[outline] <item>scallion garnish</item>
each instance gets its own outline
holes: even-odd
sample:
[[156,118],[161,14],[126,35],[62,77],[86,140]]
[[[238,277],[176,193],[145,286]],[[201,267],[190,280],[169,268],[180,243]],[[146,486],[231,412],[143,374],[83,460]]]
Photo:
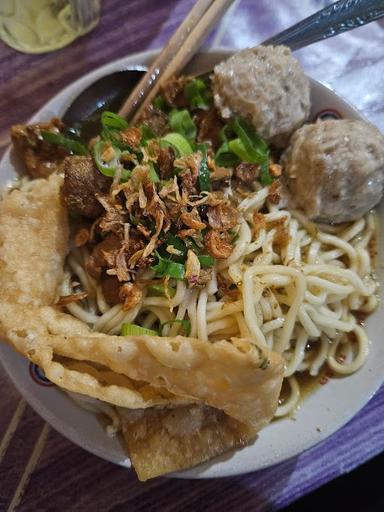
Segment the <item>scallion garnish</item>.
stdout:
[[168,276],[172,278],[180,280],[184,279],[185,273],[185,268],[184,264],[175,262],[168,259],[164,258],[157,252],[156,253],[158,260],[157,264],[151,267],[155,271],[156,277],[164,277]]
[[240,138],[236,138],[228,142],[228,146],[229,150],[237,156],[239,157],[240,161],[246,162],[250,162],[252,158],[249,154],[245,148],[245,147]]
[[184,92],[187,99],[191,106],[191,107],[206,110],[210,109],[210,95],[207,86],[203,80],[199,79],[194,79],[187,83],[184,89]]
[[75,154],[82,155],[88,155],[88,150],[84,145],[77,141],[71,139],[59,133],[52,132],[48,131],[41,131],[41,135],[44,141],[48,142],[52,144],[64,147],[70,151]]
[[169,146],[173,147],[176,151],[179,157],[187,155],[193,153],[193,149],[187,139],[178,133],[172,132],[165,136],[160,139],[160,146],[165,147]]
[[211,191],[210,173],[207,162],[207,148],[205,144],[200,144],[202,145],[198,145],[198,149],[202,152],[203,156],[200,166],[198,176],[200,191]]
[[148,165],[149,169],[149,177],[150,179],[153,183],[157,183],[161,180],[160,179],[151,161]]
[[268,146],[262,137],[258,135],[253,127],[243,120],[238,119],[234,119],[231,126],[234,131],[238,136],[246,152],[248,162],[262,164],[268,157]]
[[272,184],[273,182],[273,178],[270,173],[269,170],[269,161],[267,160],[261,164],[260,177],[260,181],[262,186],[268,186]]
[[129,125],[125,119],[118,115],[112,112],[104,111],[101,116],[101,121],[102,127],[101,136],[102,140],[112,142],[114,146],[121,150],[125,150],[130,149],[129,145],[125,143],[121,140],[120,132],[125,129],[129,127]]
[[227,167],[234,167],[240,163],[240,159],[229,147],[228,141],[223,143],[218,150],[215,155],[215,161],[218,166]]
[[229,126],[232,131],[238,136],[230,140],[227,137],[226,129],[222,129],[221,136],[223,142],[215,156],[215,161],[218,165],[228,167],[234,166],[241,162],[255,163],[261,165],[260,181],[263,186],[271,185],[273,179],[269,172],[269,153],[267,144],[262,137],[257,134],[254,128],[245,121],[238,119],[234,119]]
[[123,336],[136,336],[145,335],[158,336],[159,334],[157,331],[129,323],[123,323],[121,329],[120,335]]
[[214,257],[213,257],[210,255],[199,255],[198,257],[201,267],[206,268],[212,267],[214,265],[215,261]]
[[[112,145],[110,142],[102,141],[98,141],[93,147],[92,149],[95,162],[98,169],[102,174],[106,176],[113,177],[119,164],[120,150]],[[106,155],[110,150],[111,154],[111,158],[106,159]]]
[[173,246],[180,254],[176,256],[173,256],[174,259],[179,262],[184,262],[186,258],[187,252],[187,248],[185,244],[182,239],[178,237],[171,234],[168,234],[168,235],[165,241],[165,246]]
[[116,130],[123,130],[129,127],[129,125],[127,121],[119,115],[109,111],[104,111],[101,116],[101,123],[103,128],[111,129]]
[[152,129],[147,125],[146,124],[142,124],[141,123],[140,128],[142,134],[141,145],[147,145],[147,142],[152,139],[156,138],[156,136]]
[[227,134],[228,126],[229,125],[225,125],[220,132],[220,139],[222,142],[222,144],[218,150],[215,155],[215,161],[217,165],[225,167],[235,167],[240,161],[239,157],[231,151],[229,147]]
[[159,95],[155,97],[152,103],[155,108],[162,111],[166,111],[166,103],[164,97],[160,95]]
[[182,135],[187,139],[195,139],[197,132],[196,126],[191,117],[190,113],[186,109],[180,110],[173,109],[169,114],[169,120],[170,126],[173,131],[178,133]]

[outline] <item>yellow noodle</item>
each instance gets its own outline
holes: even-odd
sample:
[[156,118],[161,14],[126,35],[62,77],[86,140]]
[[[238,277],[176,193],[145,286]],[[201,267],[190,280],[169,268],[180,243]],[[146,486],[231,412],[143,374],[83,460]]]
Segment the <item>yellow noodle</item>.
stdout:
[[[85,271],[86,252],[79,250],[69,258],[70,269],[85,291],[96,299],[69,304],[67,308],[71,313],[91,325],[96,330],[117,334],[123,322],[136,322],[145,327],[157,329],[158,325],[167,321],[189,319],[191,326],[191,336],[210,342],[233,336],[250,338],[283,354],[287,362],[285,374],[290,388],[290,396],[278,409],[276,416],[287,415],[294,410],[300,397],[300,386],[295,376],[298,372],[307,371],[313,376],[318,375],[325,361],[337,375],[353,373],[365,363],[369,346],[365,330],[358,325],[351,311],[356,309],[369,313],[377,306],[376,287],[368,246],[375,232],[375,219],[372,213],[354,222],[337,226],[316,225],[299,212],[282,209],[267,202],[267,192],[265,188],[256,191],[240,203],[239,209],[241,217],[236,244],[230,257],[225,260],[218,260],[210,281],[206,287],[199,289],[189,289],[184,281],[171,281],[171,286],[177,289],[173,298],[159,297],[147,297],[131,311],[123,311],[121,305],[109,307],[103,296],[101,288]],[[239,300],[225,302],[218,294],[217,273],[238,287]],[[265,213],[263,229],[253,230],[253,214],[261,209]],[[287,246],[276,244],[276,223],[287,232]],[[180,323],[164,326],[163,335],[174,336],[180,332]],[[60,290],[61,295],[74,293],[68,274]],[[343,362],[336,360],[340,343],[349,357]],[[349,332],[354,332],[357,340],[353,345],[346,341]],[[144,273],[144,278],[153,279],[153,272]],[[89,304],[96,309],[93,314],[89,309]]]

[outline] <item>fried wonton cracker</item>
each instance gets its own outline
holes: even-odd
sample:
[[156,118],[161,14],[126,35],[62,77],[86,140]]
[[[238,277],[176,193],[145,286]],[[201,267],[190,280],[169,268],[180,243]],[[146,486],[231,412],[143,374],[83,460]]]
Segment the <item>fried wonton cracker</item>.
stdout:
[[165,389],[153,388],[124,377],[124,383],[109,383],[95,375],[86,374],[70,367],[68,361],[64,364],[54,360],[54,353],[49,344],[49,336],[53,331],[67,332],[69,336],[90,332],[89,327],[76,319],[50,306],[55,300],[58,286],[64,275],[64,261],[69,249],[69,233],[67,213],[60,200],[61,176],[53,175],[48,179],[35,180],[22,190],[12,190],[0,203],[0,287],[1,291],[0,304],[0,335],[12,344],[15,349],[40,366],[50,380],[61,387],[70,391],[81,393],[124,407],[150,407],[154,405],[181,404],[189,403],[192,401],[177,397]]
[[[170,413],[169,408],[160,413],[159,408],[147,414],[149,419],[159,417],[168,424],[173,414],[185,415],[186,420],[197,410],[190,405],[197,402],[202,411],[201,433],[172,441],[174,462],[160,463],[162,456],[156,436],[149,430],[147,441],[154,451],[153,459],[159,461],[161,472],[184,467],[186,463],[194,464],[244,442],[273,418],[283,377],[283,359],[265,347],[259,348],[249,341],[241,339],[223,340],[212,344],[197,339],[185,337],[166,338],[154,336],[112,336],[94,332],[84,323],[53,306],[57,289],[63,277],[64,260],[69,248],[67,215],[60,201],[60,188],[62,180],[58,175],[34,182],[25,190],[10,192],[0,204],[0,284],[2,288],[0,303],[0,334],[20,352],[40,366],[50,380],[63,388],[131,409],[147,409],[154,406],[177,406],[189,404],[189,408]],[[128,434],[127,441],[134,458],[142,453],[144,459],[150,457],[150,451],[144,452],[142,446],[132,442],[133,434]],[[190,451],[183,463],[175,454],[184,447]],[[143,479],[160,472],[142,467]],[[196,440],[199,444],[200,455],[191,447]],[[210,442],[217,435],[223,439]],[[146,414],[141,421],[147,422]]]
[[78,334],[68,342],[68,335],[51,335],[43,342],[51,347],[56,354],[74,359],[91,361],[103,365],[116,372],[127,376],[133,379],[147,382],[155,388],[164,387],[177,396],[182,396],[222,410],[232,417],[257,429],[262,428],[273,417],[281,385],[283,363],[281,357],[266,348],[262,350],[246,340],[234,339],[230,341],[223,340],[212,344],[196,339],[179,336],[172,338],[152,336],[134,336],[130,337],[114,336],[91,332],[87,335]]
[[1,301],[7,303],[16,303],[30,308],[45,305],[53,304],[57,291],[57,287],[63,276],[64,259],[69,249],[69,232],[67,214],[60,201],[59,196],[62,178],[54,174],[49,180],[42,179],[31,182],[25,190],[12,190],[0,203],[0,277]]
[[136,410],[118,409],[123,433],[131,460],[139,479],[143,481],[167,473],[177,471],[194,466],[232,449],[246,445],[256,434],[252,428],[231,418],[221,411],[210,407],[196,404],[174,408],[154,408],[143,410]]

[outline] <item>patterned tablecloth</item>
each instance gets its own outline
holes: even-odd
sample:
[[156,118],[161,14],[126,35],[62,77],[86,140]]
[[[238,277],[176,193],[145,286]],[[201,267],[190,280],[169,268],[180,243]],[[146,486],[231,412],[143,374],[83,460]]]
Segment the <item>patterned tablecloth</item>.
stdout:
[[[0,366],[0,511],[9,510],[113,511],[184,510],[255,510],[259,512],[276,510],[332,479],[352,469],[382,451],[384,447],[384,388],[379,391],[356,417],[329,439],[312,449],[286,462],[265,470],[238,477],[200,481],[157,479],[143,484],[138,482],[133,472],[105,462],[77,447],[50,428],[21,398]],[[73,80],[98,66],[129,53],[162,46],[193,4],[193,0],[104,0],[101,23],[94,31],[65,48],[52,54],[34,56],[18,53],[0,43],[0,151],[9,143],[8,129],[13,123],[25,121],[49,98]],[[378,22],[300,51],[297,55],[308,73],[332,87],[360,109],[367,117],[384,131],[384,54],[384,23]],[[240,48],[253,45],[326,5],[329,1],[319,0],[272,2],[268,0],[237,0],[230,11],[207,41],[207,45]]]

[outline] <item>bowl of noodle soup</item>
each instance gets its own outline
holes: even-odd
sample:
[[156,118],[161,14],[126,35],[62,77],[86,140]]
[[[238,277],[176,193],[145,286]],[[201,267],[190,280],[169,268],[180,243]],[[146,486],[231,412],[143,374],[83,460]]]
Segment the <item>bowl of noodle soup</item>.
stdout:
[[[82,311],[78,304],[73,304],[71,314],[94,325],[94,329],[114,335],[120,331],[122,322],[131,322],[139,316],[144,327],[150,328],[156,317],[163,323],[183,318],[187,310],[191,326],[191,335],[211,342],[223,336],[254,336],[262,339],[269,348],[285,354],[286,366],[282,398],[276,413],[276,419],[261,432],[256,442],[243,449],[178,474],[187,478],[204,478],[234,475],[264,468],[292,457],[322,441],[346,423],[370,398],[382,383],[382,368],[384,361],[384,347],[380,342],[381,306],[374,279],[366,277],[374,273],[379,284],[383,279],[381,261],[383,252],[380,221],[381,207],[354,222],[334,226],[314,224],[298,211],[289,211],[270,200],[267,187],[261,188],[240,202],[241,219],[234,250],[228,258],[218,262],[217,271],[243,282],[241,294],[224,308],[215,297],[217,282],[214,274],[207,287],[187,295],[185,282],[178,281],[172,301],[173,311],[170,317],[168,301],[160,297],[146,297],[143,310],[131,311],[130,316],[116,306],[113,312],[100,300],[93,312]],[[80,405],[46,380],[33,365],[4,345],[0,345],[1,360],[12,381],[33,408],[58,431],[80,446],[105,459],[123,466],[130,466],[130,462],[117,437],[105,435],[105,421],[100,420],[101,412],[110,417],[109,433],[113,431],[115,416],[112,408],[106,404],[101,406],[90,399],[82,399]],[[77,80],[52,99],[33,117],[32,122],[61,116],[74,97],[98,78],[132,65],[146,65],[154,56],[155,52],[145,52],[110,63]],[[362,119],[361,115],[332,91],[311,79],[311,121],[319,117]],[[226,51],[212,51],[200,55],[189,65],[188,73],[201,74],[231,54]],[[87,286],[87,276],[82,275],[83,254],[74,252],[68,259],[68,274],[62,285],[61,295],[72,294],[70,275],[74,272]],[[8,150],[1,162],[2,186],[15,179],[19,163],[15,155]],[[281,251],[275,249],[281,223],[287,227],[289,238]],[[363,324],[350,313],[350,309],[357,309],[370,317]],[[176,324],[167,326],[167,335],[175,335]],[[263,211],[263,226],[257,226],[257,214]],[[377,248],[376,261],[372,261],[371,254],[374,244]]]

